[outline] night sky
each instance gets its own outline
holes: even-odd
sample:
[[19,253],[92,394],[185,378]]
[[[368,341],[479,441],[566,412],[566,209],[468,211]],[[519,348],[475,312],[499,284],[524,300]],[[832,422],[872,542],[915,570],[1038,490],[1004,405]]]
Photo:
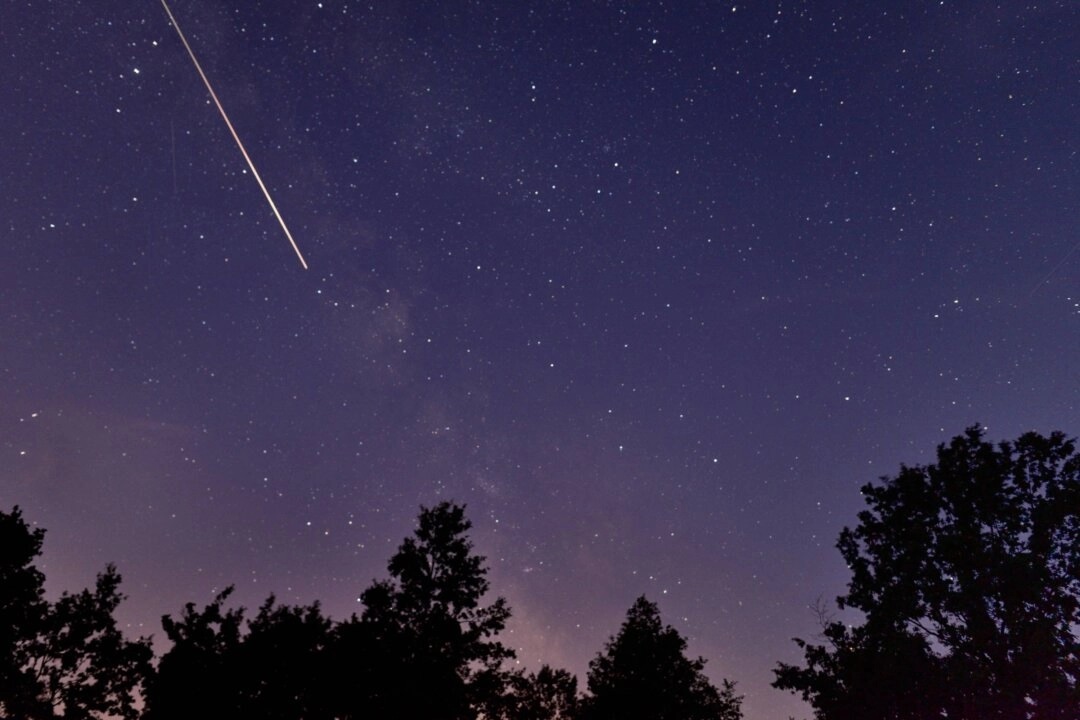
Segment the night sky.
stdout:
[[162,635],[159,618],[236,583],[239,603],[321,601],[335,619],[359,610],[358,597],[412,528],[419,508],[448,498],[467,504],[477,550],[488,557],[493,587],[515,610],[506,639],[530,669],[545,661],[580,674],[643,593],[709,662],[710,677],[738,680],[749,720],[806,715],[805,705],[768,685],[775,662],[801,659],[790,637],[815,635],[814,599],[841,593],[848,575],[833,542],[862,506],[858,486],[907,464],[931,462],[935,446],[980,421],[996,441],[1030,430],[1080,432],[1080,7],[1072,2],[461,3],[176,0],[170,5],[311,268],[303,270],[158,0],[4,0],[0,28],[0,221],[7,251],[0,263],[0,504],[48,529],[42,566],[51,593],[87,586],[108,561],[118,564],[129,597],[119,616],[132,633]]

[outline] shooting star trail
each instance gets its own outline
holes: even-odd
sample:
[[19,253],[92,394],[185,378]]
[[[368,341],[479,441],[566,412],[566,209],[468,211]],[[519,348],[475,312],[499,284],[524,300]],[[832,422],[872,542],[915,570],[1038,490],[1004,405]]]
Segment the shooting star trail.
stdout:
[[170,20],[206,87],[210,95],[257,182],[304,269],[308,269],[308,265],[292,235],[285,223],[268,190],[255,167],[241,140],[233,126],[215,92],[166,1],[160,0]]
[[1072,247],[1032,289],[1028,296],[1029,300],[1035,293],[1038,290],[1049,281],[1051,277],[1057,273],[1057,272],[1080,247],[1080,241],[1072,246]]

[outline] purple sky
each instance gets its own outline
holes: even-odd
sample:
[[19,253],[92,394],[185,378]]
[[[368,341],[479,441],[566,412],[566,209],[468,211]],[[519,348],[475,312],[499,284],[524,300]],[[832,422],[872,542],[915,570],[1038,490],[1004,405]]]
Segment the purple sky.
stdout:
[[507,639],[530,668],[546,661],[582,674],[637,595],[646,594],[709,662],[709,675],[738,681],[748,720],[808,714],[801,702],[768,686],[775,663],[800,658],[790,638],[815,634],[814,598],[838,595],[848,577],[833,541],[861,507],[859,485],[933,456],[934,446],[979,421],[999,440],[1030,430],[1080,432],[1080,321],[1078,39],[1080,8],[1074,3],[913,2],[641,3],[173,2],[172,8],[312,269],[303,271],[158,2],[8,2],[0,35],[0,223],[10,251],[0,263],[0,501],[48,529],[43,562],[51,591],[84,587],[107,562],[117,562],[130,598],[120,613],[133,632],[162,634],[157,619],[235,582],[240,603],[256,606],[271,591],[286,603],[320,600],[337,619],[358,610],[357,598],[411,529],[420,504],[467,502],[478,550],[489,558],[493,586],[515,609]]

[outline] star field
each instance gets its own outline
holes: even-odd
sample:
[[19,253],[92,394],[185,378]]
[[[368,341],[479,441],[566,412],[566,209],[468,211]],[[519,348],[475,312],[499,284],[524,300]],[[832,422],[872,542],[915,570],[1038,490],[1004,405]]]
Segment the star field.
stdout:
[[841,593],[848,573],[832,544],[861,508],[860,484],[932,457],[934,446],[979,421],[999,440],[1032,430],[1078,432],[1080,326],[1078,12],[1072,3],[919,2],[886,8],[870,3],[410,3],[174,1],[171,6],[312,269],[302,270],[158,2],[8,2],[1,53],[0,223],[9,251],[0,266],[0,503],[48,529],[42,565],[52,592],[85,586],[107,561],[118,564],[129,599],[119,612],[130,632],[161,636],[159,618],[235,582],[238,602],[254,607],[272,591],[284,602],[320,600],[335,619],[356,611],[358,596],[412,528],[420,503],[467,502],[477,548],[490,562],[492,586],[515,610],[507,639],[527,667],[545,662],[583,674],[636,596],[645,593],[708,661],[709,676],[738,680],[749,720],[808,714],[799,700],[768,687],[775,663],[799,659],[791,638],[815,633],[814,601]]

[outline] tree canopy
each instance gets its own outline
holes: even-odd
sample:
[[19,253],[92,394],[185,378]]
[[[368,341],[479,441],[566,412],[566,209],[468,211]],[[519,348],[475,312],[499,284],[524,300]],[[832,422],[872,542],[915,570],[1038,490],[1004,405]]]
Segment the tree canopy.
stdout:
[[434,720],[602,720],[608,718],[655,720],[738,720],[741,704],[730,681],[717,690],[703,673],[704,660],[685,658],[686,642],[676,630],[661,623],[657,606],[641,597],[632,607],[622,628],[590,666],[588,696],[579,697],[576,678],[566,671],[544,666],[532,674],[505,666],[514,654],[497,639],[511,613],[503,598],[487,599],[489,586],[484,558],[474,553],[463,506],[445,503],[421,510],[415,534],[405,539],[388,563],[388,579],[375,581],[362,593],[363,613],[336,624],[323,617],[318,607],[279,607],[271,596],[250,622],[242,609],[226,609],[231,587],[201,610],[189,603],[178,618],[163,617],[163,626],[173,645],[163,657],[148,693],[147,720],[166,720],[224,713],[235,717],[331,719],[394,717]]
[[620,630],[589,665],[588,680],[589,695],[583,700],[583,720],[738,720],[741,716],[741,698],[735,695],[734,683],[725,680],[718,690],[704,674],[705,659],[686,658],[686,640],[672,627],[663,625],[656,604],[641,596],[632,605]]
[[898,474],[862,488],[868,508],[860,513],[858,526],[842,531],[837,547],[853,573],[846,593],[838,598],[838,607],[858,610],[866,620],[854,627],[835,621],[824,622],[822,645],[796,640],[805,654],[805,666],[779,665],[774,686],[801,694],[811,704],[820,720],[892,718],[1000,718],[1010,720],[1076,720],[1080,706],[1080,460],[1073,442],[1060,433],[1043,436],[1032,432],[996,446],[984,441],[984,431],[975,426],[938,449],[936,464],[902,468]]
[[501,596],[486,605],[482,603],[489,588],[484,557],[474,554],[464,507],[446,502],[421,510],[414,536],[406,538],[388,563],[389,580],[374,582],[361,596],[365,608],[353,632],[362,639],[365,668],[371,689],[363,707],[369,712],[452,720],[474,716],[486,705],[496,703],[506,690],[502,663],[514,654],[494,637],[503,630],[511,612]]
[[196,717],[222,712],[238,717],[318,719],[380,717],[447,719],[475,718],[482,712],[493,718],[510,706],[527,705],[513,693],[532,686],[501,666],[513,654],[495,639],[510,615],[504,599],[482,604],[489,587],[483,558],[473,553],[467,533],[471,526],[461,506],[445,503],[421,510],[416,532],[404,541],[388,563],[389,579],[374,582],[362,595],[363,615],[335,624],[323,616],[318,604],[305,607],[279,606],[271,596],[249,622],[243,609],[226,609],[231,587],[200,611],[189,603],[179,618],[163,617],[163,626],[173,645],[163,658],[148,695],[148,720]]
[[243,608],[227,609],[225,605],[233,590],[230,586],[199,612],[190,602],[177,620],[167,615],[161,621],[172,646],[163,657],[148,690],[145,720],[166,720],[210,716],[255,717],[267,720],[299,718],[331,720],[328,679],[324,651],[329,641],[331,624],[322,614],[318,603],[308,606],[282,606],[269,596],[253,619],[245,623]]
[[32,563],[40,555],[45,531],[38,529],[31,530],[22,517],[20,508],[16,506],[11,513],[0,512],[0,716],[9,717],[19,714],[29,714],[28,705],[37,705],[43,692],[29,666],[28,645],[40,632],[47,607],[44,597],[44,576]]
[[[715,686],[704,673],[705,659],[687,657],[687,639],[661,620],[658,606],[642,596],[631,606],[620,629],[589,664],[586,693],[580,695],[574,675],[545,665],[533,673],[512,667],[513,651],[499,640],[511,614],[505,599],[491,596],[486,560],[474,551],[464,506],[444,502],[420,512],[416,528],[389,559],[386,579],[373,581],[362,593],[363,612],[336,623],[324,615],[320,605],[283,606],[271,595],[250,618],[244,608],[229,608],[230,587],[200,610],[193,602],[161,622],[171,646],[154,669],[149,639],[126,640],[113,617],[122,599],[118,570],[108,564],[91,588],[48,600],[37,561],[45,532],[26,523],[19,508],[0,513],[0,718],[95,720],[114,718],[157,720],[221,716],[289,720],[353,720],[372,716],[430,720],[740,720],[741,699],[728,679]],[[909,467],[861,488],[866,504],[855,526],[842,529],[837,546],[852,575],[836,605],[858,619],[843,623],[822,611],[820,640],[795,640],[804,654],[802,665],[779,664],[773,686],[798,694],[812,705],[817,720],[1076,720],[1080,715],[1080,453],[1065,435],[1028,433],[1013,442],[990,444],[977,426],[937,448],[936,463]]]
[[577,678],[566,670],[552,668],[545,664],[537,673],[514,673],[510,679],[510,692],[507,696],[508,702],[503,712],[493,716],[505,718],[509,720],[571,720],[577,717],[579,702],[577,687]]
[[98,576],[94,588],[71,594],[65,592],[54,604],[44,599],[44,576],[32,563],[41,553],[44,530],[29,528],[17,506],[10,513],[0,512],[0,718],[35,720],[58,717],[82,720],[111,717],[138,718],[137,695],[150,670],[151,651],[148,639],[127,640],[117,626],[113,613],[125,597],[119,591],[121,577],[111,564]]

